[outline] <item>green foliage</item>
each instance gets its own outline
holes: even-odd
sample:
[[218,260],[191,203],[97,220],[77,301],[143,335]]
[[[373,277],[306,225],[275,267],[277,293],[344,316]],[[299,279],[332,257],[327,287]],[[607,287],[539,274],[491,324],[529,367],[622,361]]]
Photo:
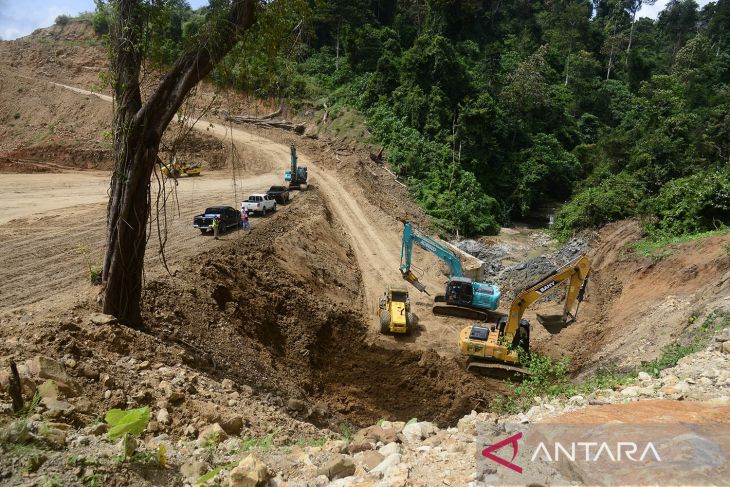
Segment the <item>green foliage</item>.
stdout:
[[54,21],[55,25],[65,26],[66,25],[71,21],[71,17],[67,15],[62,14],[62,15],[57,16]]
[[[727,222],[727,159],[730,152],[730,31],[727,27],[730,8],[725,0],[699,10],[693,0],[670,1],[657,21],[635,17],[638,2],[591,2],[576,0],[557,2],[504,2],[490,6],[483,2],[378,2],[334,0],[259,2],[257,23],[214,71],[212,81],[262,98],[288,100],[291,107],[316,114],[319,133],[362,140],[369,130],[373,142],[384,145],[389,165],[445,233],[492,233],[512,219],[527,217],[545,203],[569,202],[561,209],[554,232],[562,237],[621,218],[639,216],[655,221],[652,232],[673,235],[708,230]],[[217,3],[194,10],[184,0],[143,2],[147,24],[142,36],[146,55],[153,65],[165,65],[204,39],[206,22],[217,17]],[[91,20],[98,35],[109,31],[110,3],[100,0]],[[367,131],[360,125],[361,116],[366,119]]]
[[523,216],[527,215],[528,211],[535,206],[538,201],[548,196],[559,199],[569,195],[569,189],[578,178],[581,170],[580,164],[574,155],[566,151],[554,136],[540,133],[532,137],[532,146],[520,152],[518,156],[518,176],[515,199]]
[[237,461],[221,466],[217,467],[213,469],[201,476],[195,481],[195,485],[206,485],[208,481],[214,479],[221,471],[226,470],[230,470],[236,467],[241,461]]
[[340,432],[342,440],[349,444],[350,441],[353,433],[351,424],[346,423],[341,423],[340,426]]
[[139,436],[146,428],[150,420],[150,411],[147,406],[142,408],[132,409],[128,410],[112,409],[107,412],[104,419],[110,428],[107,434],[108,439],[113,441],[130,434],[132,437]]
[[631,249],[643,256],[648,257],[655,257],[659,255],[667,254],[669,247],[692,241],[696,241],[713,236],[730,233],[730,228],[723,227],[719,229],[691,234],[675,236],[668,235],[650,236],[639,241],[631,245]]
[[656,215],[657,219],[649,228],[653,233],[665,235],[681,235],[690,234],[718,227],[730,223],[730,165],[726,165],[723,169],[703,171],[687,177],[675,179],[664,185],[658,195],[649,204],[652,214]]
[[661,371],[667,368],[674,367],[680,359],[690,354],[700,351],[705,348],[707,342],[715,333],[724,329],[730,327],[730,312],[716,311],[710,313],[698,330],[696,330],[690,340],[684,343],[679,342],[670,344],[663,348],[660,357],[642,365],[641,370],[658,377]]
[[570,202],[562,206],[557,215],[552,230],[553,234],[561,240],[566,240],[572,236],[575,229],[586,228],[593,228],[620,219],[637,215],[645,195],[642,183],[626,172],[610,176],[595,186],[586,188],[576,194]]
[[[570,362],[568,357],[556,360],[548,356],[532,352],[528,357],[520,357],[530,374],[519,384],[509,383],[510,393],[504,396],[498,396],[491,405],[492,409],[500,412],[515,413],[529,409],[534,403],[534,397],[560,397],[565,398],[580,394],[584,395],[600,389],[614,389],[622,385],[633,382],[641,370],[658,377],[662,370],[675,366],[681,358],[703,349],[714,334],[730,326],[730,311],[714,311],[709,313],[703,324],[693,330],[689,340],[685,342],[680,341],[666,345],[657,359],[644,363],[634,370],[624,372],[614,369],[602,369],[580,382],[571,381],[568,373]],[[697,317],[690,317],[690,325],[695,321]]]

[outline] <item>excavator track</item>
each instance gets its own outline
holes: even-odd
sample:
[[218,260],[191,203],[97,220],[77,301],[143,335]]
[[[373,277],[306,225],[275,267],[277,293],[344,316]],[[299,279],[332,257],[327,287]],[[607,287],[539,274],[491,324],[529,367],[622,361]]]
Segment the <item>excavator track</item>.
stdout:
[[483,376],[503,380],[509,380],[520,381],[530,375],[529,370],[521,366],[510,365],[503,363],[475,360],[469,360],[467,363],[467,371]]
[[487,321],[490,315],[486,312],[464,307],[442,304],[444,305],[434,305],[432,309],[433,314],[439,316],[449,316],[467,319],[475,321]]

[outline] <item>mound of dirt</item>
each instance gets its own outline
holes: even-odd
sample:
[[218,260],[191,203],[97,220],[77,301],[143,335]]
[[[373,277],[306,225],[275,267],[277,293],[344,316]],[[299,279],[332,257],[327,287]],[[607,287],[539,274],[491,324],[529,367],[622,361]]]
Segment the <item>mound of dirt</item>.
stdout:
[[485,387],[482,379],[467,374],[455,360],[441,358],[436,353],[388,349],[364,343],[368,325],[362,313],[360,273],[341,229],[321,201],[317,190],[300,193],[277,218],[256,227],[247,237],[194,258],[171,278],[156,279],[145,287],[145,319],[153,335],[186,348],[190,366],[251,386],[259,393],[272,395],[274,402],[283,405],[293,400],[314,406],[299,412],[315,424],[335,428],[343,419],[358,425],[369,424],[383,417],[401,420],[418,417],[449,424],[479,405],[484,406],[497,390]]

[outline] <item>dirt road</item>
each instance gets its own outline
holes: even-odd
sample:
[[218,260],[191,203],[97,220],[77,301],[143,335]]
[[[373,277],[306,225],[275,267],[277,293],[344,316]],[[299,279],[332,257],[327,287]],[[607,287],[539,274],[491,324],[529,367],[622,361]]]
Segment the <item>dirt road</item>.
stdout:
[[[0,282],[0,295],[5,303],[27,304],[50,299],[68,305],[68,297],[91,292],[83,279],[89,264],[99,265],[103,249],[104,224],[98,215],[104,215],[108,174],[87,171],[58,174],[0,175],[0,188],[14,187],[13,193],[3,193],[4,208],[12,208],[0,222],[0,254],[9,256],[20,255],[30,250],[37,256],[31,261],[20,259],[7,277]],[[365,288],[363,308],[372,319],[370,338],[387,346],[433,349],[449,356],[456,353],[455,338],[463,322],[451,319],[435,319],[430,312],[433,294],[440,291],[445,282],[437,259],[417,248],[414,262],[431,296],[422,295],[412,288],[412,300],[420,323],[419,330],[411,337],[385,337],[379,334],[375,312],[378,300],[389,284],[404,285],[399,271],[402,224],[369,203],[355,183],[343,180],[336,171],[324,168],[316,162],[317,155],[300,153],[300,163],[310,167],[311,183],[326,196],[326,203],[345,227],[362,273]],[[166,252],[168,264],[210,246],[212,241],[191,232],[190,223],[193,215],[211,203],[237,205],[243,194],[279,183],[289,160],[289,147],[241,129],[200,119],[194,128],[235,146],[237,151],[236,171],[206,172],[202,178],[181,179],[177,188],[177,207],[168,211],[168,242]],[[161,271],[156,235],[152,236],[148,249],[146,271],[149,276]],[[111,103],[109,96],[57,83],[53,84],[84,96],[94,96]],[[38,279],[52,268],[57,272],[49,279]],[[28,201],[39,202],[30,207],[22,202]]]

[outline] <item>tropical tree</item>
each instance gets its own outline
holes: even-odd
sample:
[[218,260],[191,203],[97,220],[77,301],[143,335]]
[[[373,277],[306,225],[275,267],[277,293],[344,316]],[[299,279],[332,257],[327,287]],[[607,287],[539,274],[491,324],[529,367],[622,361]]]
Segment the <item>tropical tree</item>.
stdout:
[[103,268],[104,297],[103,312],[116,316],[122,322],[132,325],[141,325],[140,304],[144,255],[147,241],[147,228],[150,209],[150,178],[157,162],[161,139],[168,125],[192,88],[214,68],[236,43],[242,32],[254,25],[258,5],[255,0],[212,0],[206,21],[199,31],[197,36],[177,59],[150,94],[143,100],[140,77],[145,55],[145,28],[150,16],[165,6],[162,2],[135,0],[111,0],[107,5],[110,21],[111,67],[115,100],[113,125],[115,166],[112,176],[107,213],[107,245]]

